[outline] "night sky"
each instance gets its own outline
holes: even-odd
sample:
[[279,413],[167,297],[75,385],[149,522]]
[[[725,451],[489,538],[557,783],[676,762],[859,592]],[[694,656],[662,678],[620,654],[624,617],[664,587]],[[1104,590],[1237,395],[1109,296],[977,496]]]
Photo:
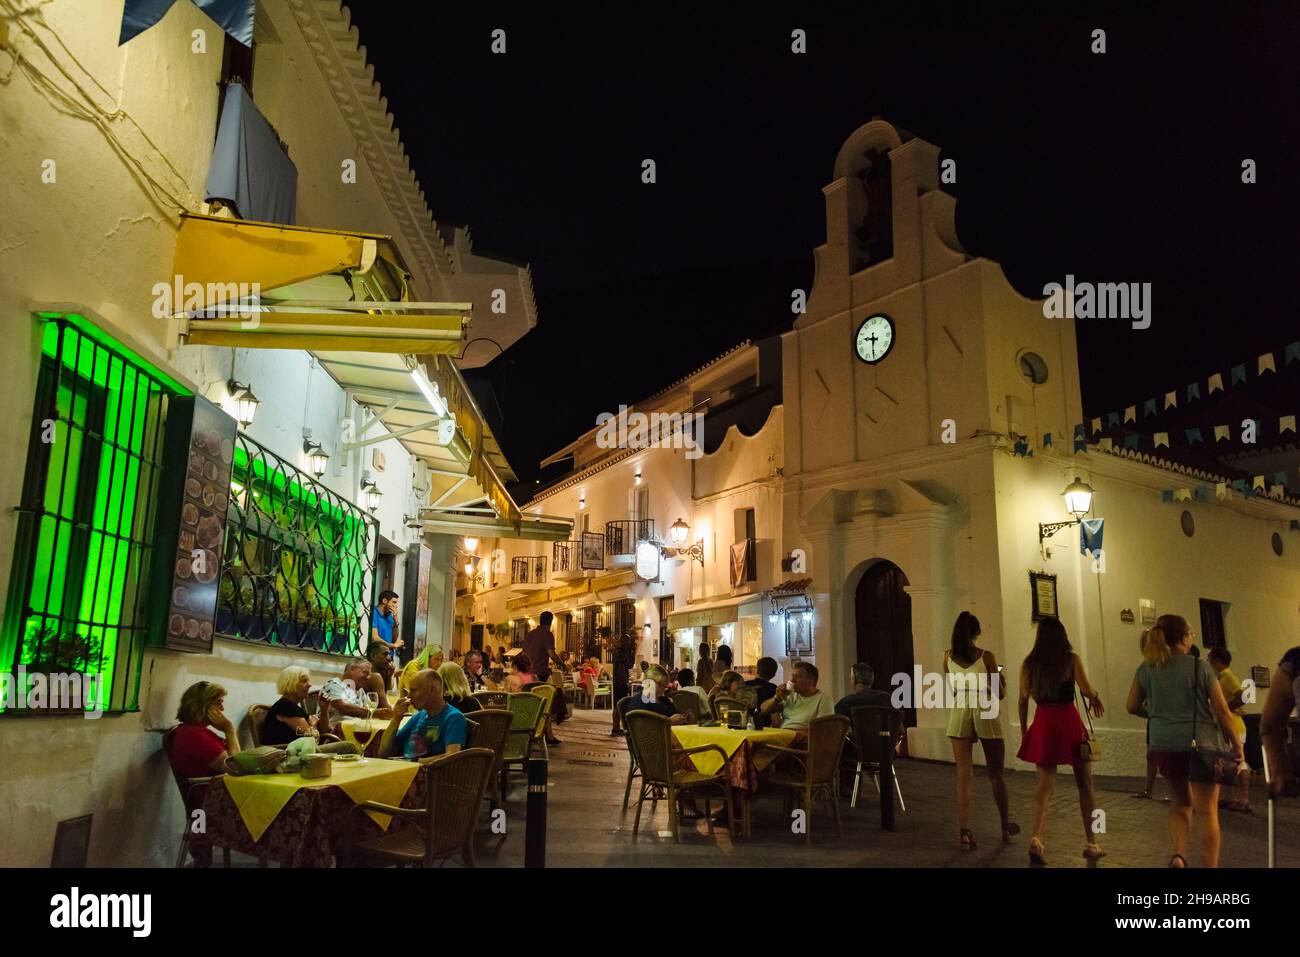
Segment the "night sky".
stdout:
[[[1041,297],[1043,284],[1073,273],[1079,280],[1152,283],[1153,323],[1145,332],[1113,319],[1078,322],[1085,413],[1100,414],[1281,347],[1300,333],[1295,301],[1300,117],[1293,98],[1300,87],[1300,9],[1293,4],[1166,6],[1164,16],[1099,6],[1073,17],[1049,17],[991,5],[976,13],[912,4],[858,10],[859,4],[768,6],[744,17],[670,5],[583,7],[431,4],[423,23],[414,4],[364,0],[351,9],[435,218],[470,224],[476,249],[531,263],[540,325],[486,368],[503,412],[502,444],[515,470],[532,479],[540,459],[594,425],[597,413],[643,398],[745,338],[759,338],[791,327],[790,290],[812,286],[812,249],[825,240],[823,195],[838,148],[853,130],[877,115],[935,144],[957,162],[957,227],[966,250],[998,261],[1021,294]],[[807,30],[808,53],[791,54],[791,29]],[[507,30],[507,54],[490,53],[491,30]],[[658,183],[641,183],[641,160],[656,159]],[[1092,29],[1106,29],[1106,54],[1090,53]],[[1240,182],[1245,158],[1258,163],[1258,183]]]

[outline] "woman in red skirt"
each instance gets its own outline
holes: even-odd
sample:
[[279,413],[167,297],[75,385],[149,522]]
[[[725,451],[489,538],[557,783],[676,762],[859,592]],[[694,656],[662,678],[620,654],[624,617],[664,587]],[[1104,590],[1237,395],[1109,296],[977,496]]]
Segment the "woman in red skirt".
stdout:
[[[1104,713],[1099,695],[1089,682],[1082,661],[1072,650],[1063,625],[1055,617],[1039,620],[1034,646],[1022,666],[1020,678],[1019,715],[1023,738],[1018,757],[1037,766],[1037,786],[1034,799],[1033,832],[1028,851],[1031,866],[1046,865],[1043,842],[1048,805],[1053,789],[1058,765],[1067,764],[1072,766],[1077,787],[1085,837],[1084,857],[1092,861],[1106,854],[1094,840],[1092,816],[1095,802],[1089,762],[1080,758],[1080,747],[1089,737],[1074,703],[1075,683],[1090,704],[1090,713],[1100,718]],[[1033,724],[1028,721],[1028,705],[1031,695],[1036,704]]]

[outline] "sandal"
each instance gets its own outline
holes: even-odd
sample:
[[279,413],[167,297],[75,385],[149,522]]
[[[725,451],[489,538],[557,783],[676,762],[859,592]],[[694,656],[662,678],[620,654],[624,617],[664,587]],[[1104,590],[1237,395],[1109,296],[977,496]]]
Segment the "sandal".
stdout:
[[975,850],[977,846],[971,830],[963,828],[959,834],[959,840],[961,848],[966,851],[971,851]]
[[1041,867],[1047,864],[1044,854],[1044,846],[1039,838],[1035,837],[1030,842],[1028,852],[1029,861],[1031,866]]
[[[1173,868],[1187,868],[1187,862],[1185,858],[1182,854],[1175,853],[1171,857],[1168,864],[1168,867]],[[1181,861],[1181,864],[1175,865],[1174,860]]]
[[1005,843],[1011,843],[1011,838],[1020,833],[1020,826],[1014,822],[1008,822],[1002,830],[1002,841]]
[[1150,792],[1145,790],[1132,794],[1131,797],[1138,799],[1152,800],[1152,796]]
[[1099,845],[1093,842],[1090,842],[1085,845],[1082,855],[1086,860],[1096,860],[1106,856],[1106,851],[1102,849]]

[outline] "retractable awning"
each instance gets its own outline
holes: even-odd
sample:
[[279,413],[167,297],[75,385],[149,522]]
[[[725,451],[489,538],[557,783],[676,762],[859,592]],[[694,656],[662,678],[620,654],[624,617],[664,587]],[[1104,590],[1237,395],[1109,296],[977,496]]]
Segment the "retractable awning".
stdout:
[[747,593],[719,600],[700,602],[694,605],[675,610],[669,613],[667,626],[669,630],[720,625],[738,620],[741,607],[747,603],[761,599],[761,594]]
[[418,302],[409,300],[410,274],[394,242],[384,235],[289,226],[183,213],[174,254],[172,286],[164,295],[178,342],[199,345],[412,354],[459,354],[471,305],[467,302]]

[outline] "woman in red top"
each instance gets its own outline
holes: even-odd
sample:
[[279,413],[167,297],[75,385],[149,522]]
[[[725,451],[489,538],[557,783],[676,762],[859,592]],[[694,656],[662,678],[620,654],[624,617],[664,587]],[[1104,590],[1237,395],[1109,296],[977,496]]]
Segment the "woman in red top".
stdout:
[[[184,691],[176,717],[181,722],[174,732],[172,740],[172,766],[176,773],[183,778],[194,778],[223,773],[226,759],[240,751],[237,733],[231,721],[224,713],[225,688],[215,683],[199,682]],[[213,732],[209,726],[220,732],[224,739]]]
[[521,653],[513,657],[515,672],[507,677],[506,686],[508,692],[515,693],[522,691],[525,685],[533,683],[537,680],[532,672],[532,664],[526,654]]

